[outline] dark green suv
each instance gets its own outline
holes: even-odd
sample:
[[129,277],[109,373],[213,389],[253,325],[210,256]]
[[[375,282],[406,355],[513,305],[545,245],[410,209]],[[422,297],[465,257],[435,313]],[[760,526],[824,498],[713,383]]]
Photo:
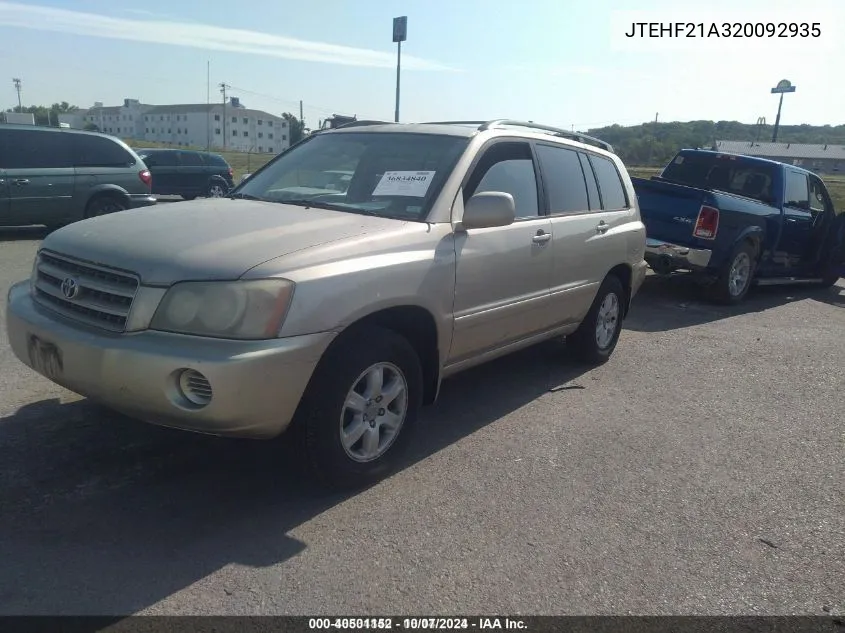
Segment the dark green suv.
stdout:
[[150,170],[153,177],[153,193],[159,195],[178,195],[187,200],[191,200],[199,196],[210,197],[223,197],[234,187],[233,170],[223,157],[215,153],[182,149],[158,148],[141,148],[136,151]]
[[151,174],[141,158],[119,139],[106,135],[69,129],[10,124],[0,124],[0,226],[19,226],[39,224],[54,228],[86,218],[156,204],[151,192]]

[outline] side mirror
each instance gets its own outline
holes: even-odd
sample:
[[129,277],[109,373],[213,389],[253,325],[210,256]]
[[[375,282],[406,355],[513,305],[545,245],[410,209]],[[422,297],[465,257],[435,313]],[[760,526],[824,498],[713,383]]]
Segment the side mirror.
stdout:
[[465,230],[506,226],[512,224],[515,219],[515,203],[512,195],[504,192],[483,192],[474,195],[466,204],[460,226]]

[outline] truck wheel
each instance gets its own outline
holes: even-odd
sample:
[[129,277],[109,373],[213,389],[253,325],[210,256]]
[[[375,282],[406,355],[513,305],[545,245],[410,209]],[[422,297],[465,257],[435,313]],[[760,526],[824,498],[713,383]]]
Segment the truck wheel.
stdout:
[[720,272],[716,280],[709,288],[710,297],[715,301],[727,305],[734,305],[740,303],[746,296],[752,284],[756,267],[756,249],[749,242],[744,242],[736,246],[729,259],[728,263]]
[[212,198],[220,198],[226,196],[228,192],[228,187],[224,183],[217,181],[211,181],[208,186],[206,196]]
[[623,304],[625,293],[622,284],[616,276],[611,275],[604,280],[588,313],[576,331],[567,338],[567,344],[572,346],[577,358],[583,362],[595,365],[604,363],[609,359],[617,344],[621,333],[622,326]]
[[353,333],[329,350],[318,366],[300,406],[308,460],[314,473],[323,484],[334,489],[359,488],[389,473],[408,445],[421,402],[423,380],[420,361],[414,349],[406,339],[391,330],[379,327],[371,327]]

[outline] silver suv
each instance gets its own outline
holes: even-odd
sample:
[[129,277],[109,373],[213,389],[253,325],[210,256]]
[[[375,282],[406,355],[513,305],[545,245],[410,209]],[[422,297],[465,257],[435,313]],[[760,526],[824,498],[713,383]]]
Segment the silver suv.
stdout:
[[[270,438],[300,424],[310,461],[325,481],[337,485],[359,485],[387,473],[410,440],[419,407],[435,401],[443,378],[510,352],[563,334],[577,356],[590,364],[607,361],[618,342],[622,321],[645,276],[645,233],[631,181],[620,159],[602,141],[535,124],[503,121],[413,124],[356,123],[308,137],[253,174],[226,198],[201,200],[84,220],[52,233],[42,243],[30,279],[10,289],[6,327],[16,357],[60,385],[139,419],[167,426],[220,435]],[[342,187],[332,185],[338,172],[349,176]]]

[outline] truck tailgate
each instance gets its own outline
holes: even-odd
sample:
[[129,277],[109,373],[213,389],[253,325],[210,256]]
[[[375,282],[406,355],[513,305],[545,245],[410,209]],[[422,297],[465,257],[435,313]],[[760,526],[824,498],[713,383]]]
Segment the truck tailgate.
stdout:
[[692,246],[700,241],[693,237],[693,231],[702,204],[711,203],[712,195],[707,191],[675,184],[639,178],[632,178],[638,201],[642,218],[648,237],[678,244]]

